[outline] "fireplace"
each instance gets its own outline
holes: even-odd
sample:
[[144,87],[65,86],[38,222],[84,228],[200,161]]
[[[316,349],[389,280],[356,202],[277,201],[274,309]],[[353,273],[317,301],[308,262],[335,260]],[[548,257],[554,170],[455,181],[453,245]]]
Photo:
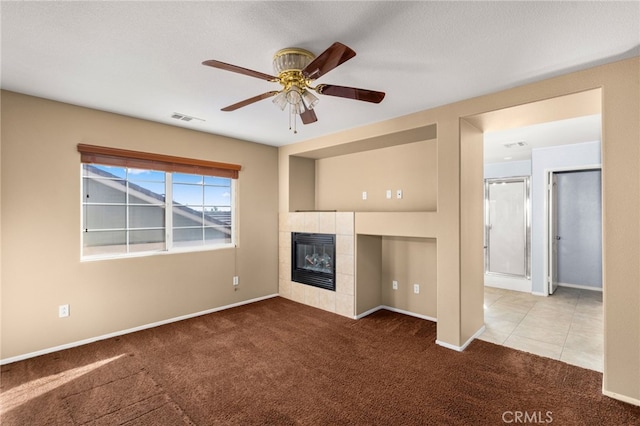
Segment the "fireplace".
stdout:
[[333,291],[335,291],[335,235],[331,234],[303,233],[295,233],[292,234],[291,254],[292,258],[291,267],[291,280],[297,282]]

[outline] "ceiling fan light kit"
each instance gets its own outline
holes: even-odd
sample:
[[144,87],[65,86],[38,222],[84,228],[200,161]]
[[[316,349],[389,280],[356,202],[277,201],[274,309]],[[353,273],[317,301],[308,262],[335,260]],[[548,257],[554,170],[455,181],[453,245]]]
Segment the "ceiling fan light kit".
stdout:
[[288,105],[290,128],[297,134],[296,117],[298,114],[304,125],[315,122],[317,118],[313,110],[320,100],[308,88],[319,94],[346,98],[375,103],[379,103],[384,99],[385,93],[370,90],[324,84],[313,87],[310,83],[355,56],[355,52],[344,44],[336,42],[317,57],[310,52],[300,48],[287,48],[279,50],[274,56],[273,67],[278,77],[214,60],[208,60],[201,63],[208,66],[234,72],[269,81],[280,83],[283,88],[279,91],[272,91],[261,94],[221,109],[224,111],[232,111],[263,99],[274,96],[273,102],[283,111]]

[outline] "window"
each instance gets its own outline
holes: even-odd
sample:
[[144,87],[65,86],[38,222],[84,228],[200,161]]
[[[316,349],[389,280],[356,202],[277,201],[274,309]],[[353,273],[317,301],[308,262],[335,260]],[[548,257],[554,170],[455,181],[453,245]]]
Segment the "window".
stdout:
[[231,179],[209,176],[174,173],[171,178],[172,182],[173,247],[216,244],[232,244],[232,221],[231,210],[232,190]]
[[[82,258],[98,258],[199,248],[203,249],[232,245],[234,241],[234,218],[235,182],[240,166],[215,163],[98,147],[80,144],[78,148],[82,155]],[[190,168],[186,162],[197,162],[196,166]],[[134,166],[150,166],[146,168],[128,167]]]

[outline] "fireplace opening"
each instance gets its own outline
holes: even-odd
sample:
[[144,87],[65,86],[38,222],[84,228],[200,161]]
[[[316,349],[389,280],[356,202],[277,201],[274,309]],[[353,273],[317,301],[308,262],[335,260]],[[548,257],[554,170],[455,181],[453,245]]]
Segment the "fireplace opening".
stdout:
[[291,280],[296,282],[314,286],[330,290],[335,292],[335,235],[331,234],[303,233],[292,233],[291,256],[292,256],[291,269]]

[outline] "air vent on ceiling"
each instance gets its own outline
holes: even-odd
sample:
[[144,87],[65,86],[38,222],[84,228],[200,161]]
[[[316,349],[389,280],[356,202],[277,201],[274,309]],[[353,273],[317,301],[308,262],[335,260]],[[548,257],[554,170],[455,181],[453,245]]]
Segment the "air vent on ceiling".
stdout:
[[171,118],[187,122],[193,121],[192,120],[204,121],[206,120],[202,119],[196,117],[190,116],[180,113],[174,112],[171,116]]
[[509,148],[522,147],[527,145],[528,144],[524,141],[520,141],[516,142],[508,143],[504,144],[504,147]]

